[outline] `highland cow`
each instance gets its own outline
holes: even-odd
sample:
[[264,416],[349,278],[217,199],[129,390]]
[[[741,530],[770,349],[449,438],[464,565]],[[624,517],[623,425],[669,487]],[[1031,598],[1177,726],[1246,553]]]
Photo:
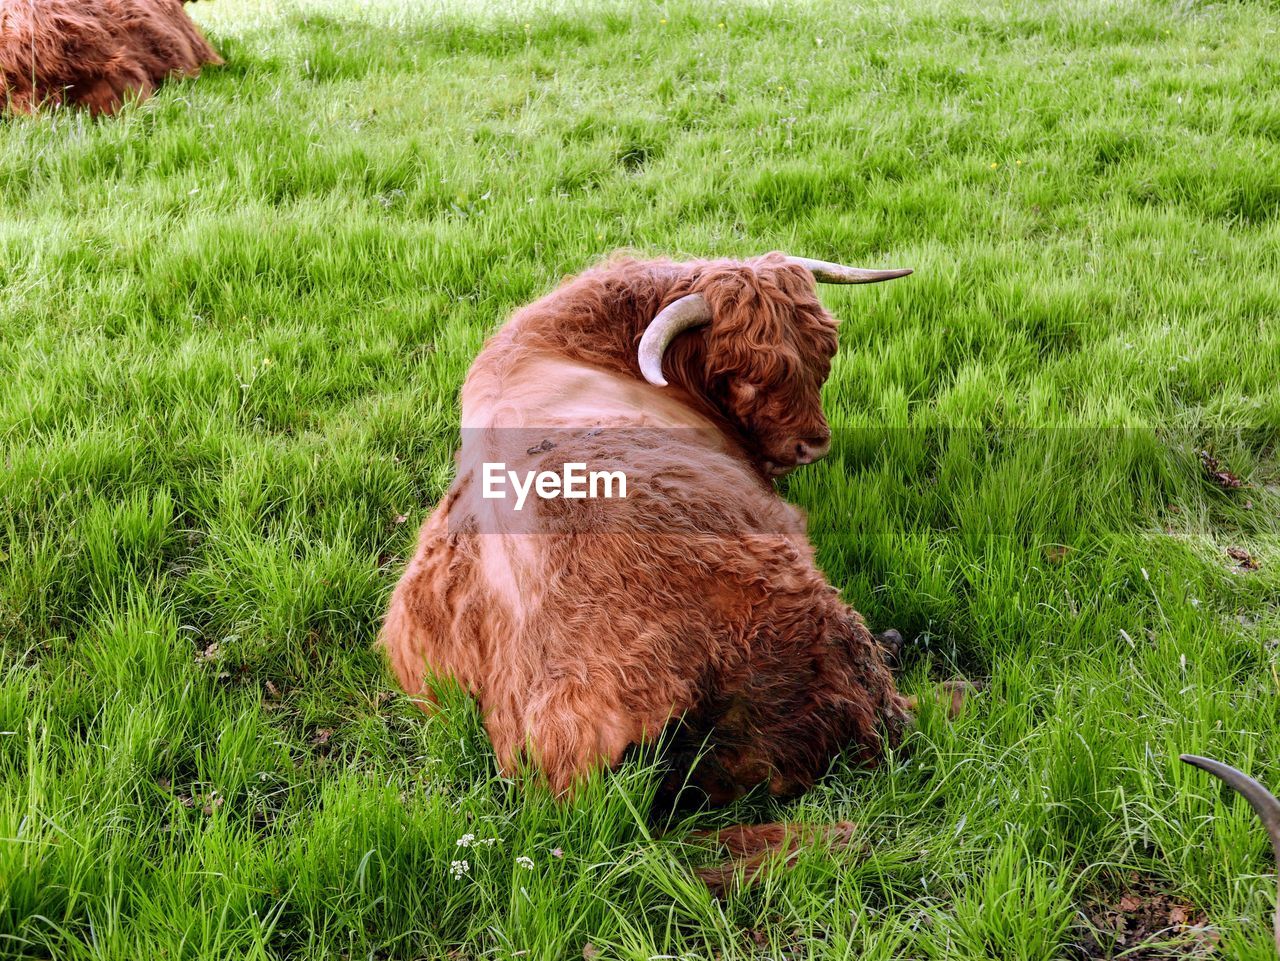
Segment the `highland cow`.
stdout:
[[5,110],[28,114],[45,105],[79,105],[96,114],[113,114],[128,98],[145,99],[169,76],[197,76],[203,64],[219,64],[223,62],[184,11],[182,0],[0,0],[0,96]]
[[[663,792],[697,787],[694,797],[722,805],[759,786],[780,798],[809,789],[839,751],[872,763],[903,728],[909,703],[897,693],[882,647],[818,569],[801,512],[776,494],[772,479],[825,455],[831,434],[819,398],[837,348],[836,322],[817,299],[814,282],[863,283],[892,279],[911,271],[869,271],[774,254],[742,262],[616,261],[589,271],[514,315],[478,354],[462,389],[462,440],[455,483],[422,529],[417,550],[393,594],[380,641],[404,690],[430,700],[433,677],[453,677],[478,699],[500,764],[508,772],[530,762],[557,793],[567,792],[596,766],[614,767],[632,747],[662,739],[672,770]],[[517,516],[481,494],[483,466],[494,461],[553,471],[570,461],[626,471],[630,487],[623,500],[534,500]]]

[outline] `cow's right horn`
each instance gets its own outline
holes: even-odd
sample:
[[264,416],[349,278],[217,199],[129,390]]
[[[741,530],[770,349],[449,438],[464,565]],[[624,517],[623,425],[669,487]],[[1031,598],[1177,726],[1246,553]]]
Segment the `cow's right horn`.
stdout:
[[913,272],[911,268],[883,269],[870,269],[847,266],[842,264],[793,256],[787,256],[788,262],[804,267],[809,270],[817,282],[829,284],[854,284],[877,283],[909,275]]
[[[1184,762],[1202,769],[1216,776],[1245,798],[1258,816],[1266,829],[1280,870],[1280,801],[1260,783],[1237,769],[1221,762],[1200,756],[1184,754],[1179,757]],[[1280,889],[1278,889],[1276,909],[1273,918],[1273,928],[1277,951],[1280,952]]]
[[661,310],[647,326],[638,347],[638,365],[646,381],[656,386],[663,387],[668,385],[662,370],[662,362],[665,351],[675,337],[686,330],[707,324],[712,320],[711,307],[701,294],[694,293],[681,297]]

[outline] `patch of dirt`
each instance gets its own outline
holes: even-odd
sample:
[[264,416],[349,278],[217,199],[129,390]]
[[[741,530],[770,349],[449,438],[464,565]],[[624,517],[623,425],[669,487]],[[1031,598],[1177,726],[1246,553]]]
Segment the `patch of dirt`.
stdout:
[[1080,907],[1088,923],[1080,926],[1075,940],[1073,956],[1080,959],[1124,959],[1128,961],[1157,961],[1161,959],[1205,958],[1214,955],[1218,940],[1218,932],[1209,925],[1205,912],[1186,901],[1162,891],[1156,881],[1131,871],[1123,880],[1124,888],[1091,896]]

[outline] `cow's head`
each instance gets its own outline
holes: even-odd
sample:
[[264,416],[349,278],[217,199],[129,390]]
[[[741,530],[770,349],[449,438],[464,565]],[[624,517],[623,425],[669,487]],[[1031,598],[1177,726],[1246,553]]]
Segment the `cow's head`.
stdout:
[[[660,387],[668,384],[663,372],[664,356],[682,385],[704,397],[739,428],[751,443],[761,468],[772,477],[824,457],[830,445],[830,430],[821,406],[820,392],[837,349],[836,322],[817,299],[814,282],[849,284],[878,282],[908,275],[911,270],[867,270],[773,253],[744,262],[719,261],[689,265],[689,275],[674,288],[667,303],[647,327],[638,346],[639,369],[647,381]],[[697,329],[700,343],[667,351],[681,333]]]

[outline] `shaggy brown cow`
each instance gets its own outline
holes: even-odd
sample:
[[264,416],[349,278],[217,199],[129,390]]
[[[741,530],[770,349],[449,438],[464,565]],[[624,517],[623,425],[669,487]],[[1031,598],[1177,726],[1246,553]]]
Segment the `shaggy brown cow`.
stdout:
[[[675,768],[667,790],[687,781],[719,805],[761,784],[777,797],[805,791],[842,749],[869,763],[896,737],[908,714],[878,643],[817,569],[802,513],[776,495],[771,478],[825,455],[830,434],[819,400],[837,345],[836,322],[816,298],[814,282],[867,283],[902,276],[910,271],[866,271],[774,254],[743,262],[616,261],[590,271],[514,315],[477,356],[462,390],[463,438],[456,481],[420,533],[418,548],[393,595],[380,640],[404,690],[428,697],[431,676],[452,676],[478,698],[502,768],[535,762],[555,792],[566,792],[596,765],[615,766],[630,747],[666,734]],[[626,473],[625,500],[531,500],[519,514],[482,495],[486,463],[557,472],[568,461]]]
[[113,114],[129,96],[145,100],[167,76],[198,76],[202,65],[223,63],[185,12],[179,0],[0,0],[0,94],[4,109],[27,114],[48,103],[85,106],[94,114]]

